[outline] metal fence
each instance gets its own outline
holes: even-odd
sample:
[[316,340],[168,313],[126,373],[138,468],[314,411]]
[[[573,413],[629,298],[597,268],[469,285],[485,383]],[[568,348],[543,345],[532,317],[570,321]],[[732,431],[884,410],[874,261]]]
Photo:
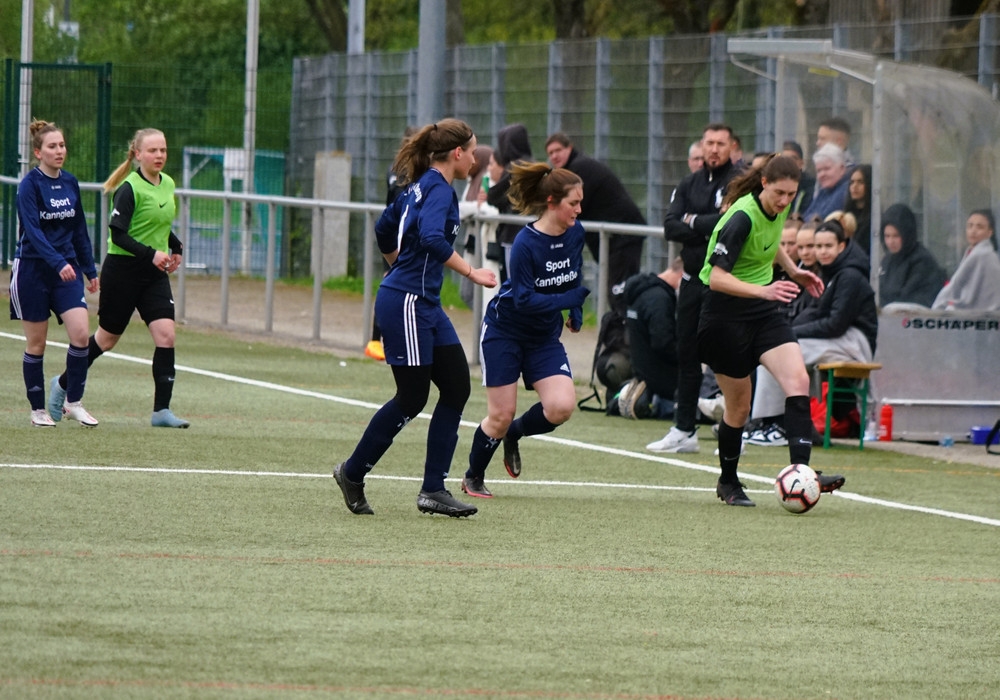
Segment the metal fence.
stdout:
[[[708,121],[724,120],[733,126],[747,152],[774,148],[773,81],[732,64],[726,50],[726,34],[619,40],[598,39],[509,46],[501,44],[456,47],[447,51],[445,113],[468,121],[479,134],[479,142],[489,144],[503,124],[519,122],[527,126],[536,158],[544,157],[543,142],[554,130],[567,132],[579,148],[605,162],[618,174],[651,223],[661,220],[672,188],[686,172],[686,149]],[[376,202],[385,195],[384,177],[405,127],[416,119],[416,50],[404,52],[374,52],[353,56],[337,54],[295,60],[293,72],[289,174],[302,193],[311,193],[313,154],[317,151],[344,151],[352,155],[357,197]],[[954,19],[886,24],[844,24],[814,28],[774,28],[741,34],[750,37],[831,39],[836,48],[859,50],[892,59],[951,68],[998,93],[998,16],[987,14],[971,25]],[[797,136],[808,152],[819,121],[835,113],[850,118],[853,112],[844,81],[831,74],[824,88],[812,96]]]

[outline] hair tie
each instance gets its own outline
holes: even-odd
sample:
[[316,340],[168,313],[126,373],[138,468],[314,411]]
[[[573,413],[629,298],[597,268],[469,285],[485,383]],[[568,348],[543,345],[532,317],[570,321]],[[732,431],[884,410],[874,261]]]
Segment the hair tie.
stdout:
[[436,131],[438,127],[437,123],[434,123],[432,126],[432,130],[434,130]]

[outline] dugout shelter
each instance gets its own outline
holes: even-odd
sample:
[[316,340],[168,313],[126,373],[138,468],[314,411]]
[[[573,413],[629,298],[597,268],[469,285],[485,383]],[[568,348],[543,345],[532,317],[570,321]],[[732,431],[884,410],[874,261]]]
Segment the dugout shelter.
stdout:
[[[872,54],[835,48],[829,39],[732,38],[727,41],[731,62],[762,77],[758,98],[765,139],[778,149],[785,139],[798,140],[806,149],[809,163],[818,121],[832,115],[845,117],[853,125],[850,151],[854,162],[872,165],[871,282],[877,293],[879,264],[883,253],[879,239],[881,212],[896,201],[909,205],[918,216],[920,239],[949,274],[953,273],[965,249],[964,223],[972,209],[989,208],[1000,215],[1000,106],[990,92],[961,74],[935,67],[895,61]],[[947,436],[964,441],[973,425],[992,425],[1000,415],[1000,310],[936,311],[917,306],[880,305],[878,341],[875,358],[884,367],[873,376],[877,402],[893,406],[893,438],[934,442]]]

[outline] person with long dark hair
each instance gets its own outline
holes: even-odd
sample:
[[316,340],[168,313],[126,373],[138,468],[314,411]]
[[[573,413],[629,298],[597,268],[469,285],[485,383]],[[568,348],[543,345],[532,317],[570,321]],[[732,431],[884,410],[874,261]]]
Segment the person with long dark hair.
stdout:
[[396,435],[425,408],[432,382],[440,392],[428,429],[423,482],[417,497],[418,511],[460,517],[476,514],[477,509],[455,499],[444,486],[457,443],[461,415],[470,394],[470,374],[465,353],[454,327],[441,306],[440,293],[446,267],[486,287],[497,285],[493,271],[473,267],[453,248],[460,224],[458,200],[452,181],[466,178],[475,162],[476,137],[468,124],[456,119],[446,119],[423,127],[401,145],[391,168],[406,189],[384,210],[375,227],[378,247],[391,267],[376,295],[375,312],[382,334],[386,362],[391,366],[397,393],[376,412],[350,457],[335,467],[333,475],[349,510],[356,515],[374,514],[366,498],[364,480],[391,445]]
[[[567,353],[560,340],[564,309],[570,312],[564,326],[577,333],[582,325],[582,305],[590,290],[582,286],[585,231],[578,221],[583,197],[583,183],[579,176],[566,169],[553,169],[543,163],[513,164],[509,196],[515,211],[538,218],[516,234],[511,252],[510,275],[487,308],[481,330],[481,354],[484,382],[487,389],[488,414],[476,430],[462,487],[468,495],[483,498],[493,497],[484,483],[485,470],[501,441],[504,448],[504,464],[512,479],[521,474],[521,460],[518,442],[521,437],[549,433],[570,418],[577,400]],[[538,392],[539,400],[515,420],[518,380],[523,376],[526,385]]]
[[[752,383],[750,375],[761,364],[770,370],[786,394],[785,411],[791,464],[809,464],[812,448],[808,376],[799,346],[783,307],[800,293],[800,286],[816,297],[823,292],[823,283],[817,275],[796,266],[779,245],[788,207],[796,195],[801,171],[792,159],[774,154],[759,168],[752,169],[730,182],[723,204],[725,212],[712,233],[700,279],[708,287],[698,328],[698,349],[701,359],[713,369],[726,403],[718,435],[721,474],[716,489],[717,496],[730,506],[753,506],[738,477],[738,465],[742,447],[742,433],[751,409]],[[821,485],[826,492],[842,486],[844,477],[821,477]],[[774,280],[773,265],[776,261],[789,278]]]
[[939,292],[931,308],[944,310],[971,309],[982,311],[1000,310],[1000,258],[997,253],[998,247],[994,213],[989,209],[978,209],[971,212],[967,219],[965,227],[965,238],[968,246],[963,254],[958,266],[946,285]]

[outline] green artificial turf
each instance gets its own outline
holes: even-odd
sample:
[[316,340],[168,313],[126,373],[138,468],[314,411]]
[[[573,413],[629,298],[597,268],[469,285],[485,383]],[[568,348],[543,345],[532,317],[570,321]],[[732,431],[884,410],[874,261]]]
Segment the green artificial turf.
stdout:
[[[510,481],[497,457],[486,476],[496,499],[475,502],[481,512],[463,521],[418,514],[415,504],[424,457],[427,421],[417,419],[402,432],[367,482],[375,517],[349,514],[329,473],[352,450],[375,408],[394,393],[389,370],[377,363],[230,340],[180,329],[177,346],[178,372],[172,408],[193,425],[185,431],[149,428],[152,388],[149,365],[105,356],[91,370],[84,404],[102,423],[92,431],[65,421],[54,429],[31,429],[20,369],[23,342],[0,336],[0,680],[1,698],[302,698],[311,697],[640,698],[955,698],[1000,696],[1000,652],[995,627],[1000,591],[997,471],[845,446],[814,452],[813,467],[845,473],[850,498],[826,494],[814,511],[798,517],[784,512],[765,484],[788,460],[784,448],[751,448],[740,467],[757,508],[726,508],[714,497],[715,461],[707,428],[699,455],[653,456],[642,448],[671,425],[578,413],[548,439],[522,441],[523,476]],[[145,360],[151,356],[150,338],[137,323],[115,352]],[[473,429],[463,426],[448,488],[457,495]],[[485,392],[475,385],[464,420],[478,423],[485,411]],[[45,358],[49,377],[63,361],[64,349],[50,348]],[[18,324],[3,320],[0,333],[19,334]],[[983,523],[946,517],[950,513],[978,516]],[[943,512],[902,510],[894,503]]]

